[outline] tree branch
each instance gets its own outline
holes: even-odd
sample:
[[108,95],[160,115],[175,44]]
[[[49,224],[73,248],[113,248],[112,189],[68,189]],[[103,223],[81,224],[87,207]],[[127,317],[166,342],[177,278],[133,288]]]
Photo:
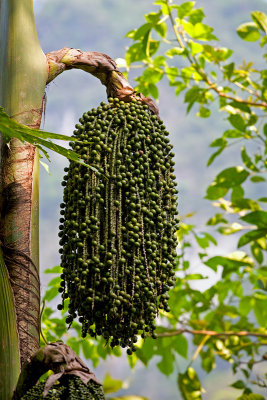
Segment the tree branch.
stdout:
[[267,108],[267,103],[263,101],[259,102],[256,102],[244,100],[237,97],[231,96],[228,95],[220,91],[217,86],[215,86],[208,78],[207,82],[211,90],[214,90],[219,96],[233,101],[255,107],[260,107]]
[[107,87],[107,97],[116,97],[126,102],[130,102],[134,99],[140,100],[150,108],[152,112],[158,116],[158,108],[154,101],[149,97],[145,97],[140,93],[136,93],[124,76],[117,68],[115,61],[106,54],[98,52],[84,52],[79,49],[68,48],[66,47],[57,51],[53,51],[46,54],[48,73],[47,84],[49,83],[65,70],[74,69],[80,69],[91,74],[100,80],[102,84]]
[[178,330],[160,333],[158,333],[158,337],[166,337],[177,336],[184,333],[188,333],[193,335],[214,336],[218,337],[233,336],[237,336],[242,337],[247,336],[258,337],[267,338],[267,334],[260,333],[256,332],[242,331],[236,332],[232,331],[226,332],[219,332],[207,330],[192,330],[185,328],[181,329],[178,329]]

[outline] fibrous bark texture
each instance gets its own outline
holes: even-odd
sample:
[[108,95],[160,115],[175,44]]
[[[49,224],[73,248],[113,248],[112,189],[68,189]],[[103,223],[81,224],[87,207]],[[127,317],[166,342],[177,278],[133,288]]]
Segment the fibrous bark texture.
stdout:
[[144,96],[140,93],[136,93],[134,89],[130,85],[122,73],[117,69],[116,62],[106,54],[98,52],[84,52],[79,49],[67,48],[68,47],[55,51],[46,54],[48,67],[48,78],[47,83],[49,83],[58,75],[64,71],[75,68],[85,70],[83,71],[88,72],[98,78],[107,89],[107,96],[116,97],[126,102],[130,102],[133,99],[141,100],[145,104],[158,116],[158,107],[152,99]]
[[[38,270],[32,258],[31,246],[32,226],[34,219],[32,217],[34,211],[38,213],[38,207],[37,198],[33,199],[33,189],[34,163],[36,148],[30,144],[26,145],[17,140],[12,140],[5,148],[3,171],[3,196],[4,200],[2,214],[4,222],[3,243],[4,256],[8,269],[15,302],[17,325],[22,359],[21,364],[29,360],[33,352],[39,348],[40,321],[40,313],[39,308],[40,300],[39,275]],[[38,236],[38,229],[34,234]]]
[[26,363],[21,372],[19,380],[12,400],[19,400],[31,387],[35,385],[40,377],[49,370],[53,370],[54,374],[50,375],[45,385],[44,392],[44,397],[47,395],[50,389],[54,384],[58,380],[64,375],[74,375],[80,378],[85,385],[91,380],[101,385],[95,375],[70,347],[61,342],[56,342],[48,345],[36,352],[30,362]]
[[[19,350],[14,342],[12,349],[13,353],[20,351],[21,364],[25,363],[39,347],[39,306],[39,280],[37,271],[38,265],[38,160],[37,151],[34,146],[22,143],[14,139],[9,144],[1,143],[1,154],[3,154],[0,170],[1,179],[0,185],[1,197],[5,199],[1,212],[1,238],[3,252],[14,296],[19,340]],[[39,128],[42,112],[42,102],[47,77],[46,58],[40,46],[35,25],[32,0],[0,0],[0,10],[0,104],[8,115],[16,121],[34,128]]]

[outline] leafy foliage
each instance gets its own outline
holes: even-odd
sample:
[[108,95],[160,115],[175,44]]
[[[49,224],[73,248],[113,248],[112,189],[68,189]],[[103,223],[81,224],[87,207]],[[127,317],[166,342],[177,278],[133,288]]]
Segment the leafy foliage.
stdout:
[[[157,84],[166,78],[178,97],[184,91],[184,101],[187,106],[187,112],[194,111],[201,118],[210,118],[214,109],[221,111],[228,125],[226,130],[209,144],[214,151],[207,162],[208,167],[231,147],[235,146],[240,156],[216,175],[206,190],[206,198],[215,208],[215,213],[207,220],[205,231],[200,231],[189,222],[190,215],[183,218],[177,235],[180,243],[177,259],[177,279],[175,287],[169,292],[170,312],[161,312],[157,329],[158,337],[156,341],[140,339],[137,344],[137,352],[128,359],[132,367],[139,361],[148,366],[152,357],[159,356],[158,369],[168,376],[175,370],[175,362],[180,356],[188,360],[188,365],[178,376],[177,382],[182,398],[188,400],[201,399],[204,389],[192,365],[199,358],[203,372],[211,373],[219,359],[224,360],[235,374],[239,373],[238,378],[232,385],[239,393],[239,400],[263,399],[260,394],[252,393],[255,384],[262,388],[267,387],[263,377],[258,382],[252,381],[255,366],[267,360],[263,350],[267,343],[267,271],[266,258],[267,214],[266,207],[267,197],[259,196],[259,186],[266,181],[267,158],[267,125],[266,120],[267,98],[267,70],[258,68],[248,61],[239,65],[231,59],[232,49],[220,47],[211,27],[204,23],[204,12],[191,1],[180,4],[166,0],[157,0],[154,4],[158,7],[157,11],[145,15],[145,21],[140,27],[127,33],[127,37],[134,41],[125,54],[127,72],[137,63],[143,67],[143,73],[136,78],[137,84],[136,90],[157,99],[159,94]],[[236,29],[241,41],[255,42],[255,50],[266,46],[267,16],[258,10],[251,13],[252,21],[243,24]],[[68,344],[75,346],[96,364],[102,358],[115,353],[116,349],[104,348],[101,341],[90,339],[86,341],[74,336],[68,339]],[[60,330],[61,319],[54,321],[51,309],[46,309],[43,317],[44,333],[49,341],[67,334],[65,329]],[[230,236],[234,251],[228,254],[223,254],[223,245],[226,237]],[[72,326],[80,335],[80,326],[76,323]],[[188,345],[193,347],[193,356],[187,351]],[[200,290],[205,279],[208,284]]]
[[95,170],[93,167],[89,166],[82,160],[78,154],[71,150],[65,148],[51,141],[50,139],[68,141],[72,141],[76,138],[71,138],[62,134],[58,134],[49,132],[42,131],[35,129],[30,128],[17,122],[9,117],[4,111],[5,110],[0,106],[0,132],[3,136],[7,145],[12,138],[16,138],[23,142],[26,142],[34,145],[43,152],[43,153],[49,160],[49,156],[47,152],[47,149],[51,150],[71,160],[75,161]]

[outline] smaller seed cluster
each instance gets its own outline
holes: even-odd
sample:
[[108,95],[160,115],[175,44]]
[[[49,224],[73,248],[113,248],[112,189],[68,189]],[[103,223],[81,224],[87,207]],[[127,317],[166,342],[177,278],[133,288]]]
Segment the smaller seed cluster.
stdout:
[[[102,387],[91,379],[86,387],[83,383],[80,378],[72,375],[66,375],[61,378],[59,384],[55,384],[49,391],[45,399],[50,400],[105,400]],[[21,400],[39,400],[43,399],[43,393],[46,380],[40,383],[34,386],[23,396]]]
[[[169,312],[167,292],[174,282],[175,270],[177,217],[177,196],[172,148],[164,124],[141,102],[124,103],[116,99],[109,99],[109,104],[102,103],[98,108],[84,113],[73,134],[79,140],[71,143],[72,147],[87,163],[96,167],[96,172],[72,161],[63,179],[64,195],[61,210],[60,226],[61,264],[63,271],[60,291],[64,300],[69,298],[69,315],[66,321],[70,324],[77,315],[82,325],[82,335],[101,335],[113,346],[120,345],[127,348],[128,355],[136,350],[137,333],[141,330],[144,338],[148,333],[155,338],[155,320],[159,307]],[[63,304],[59,304],[59,309],[63,309]]]

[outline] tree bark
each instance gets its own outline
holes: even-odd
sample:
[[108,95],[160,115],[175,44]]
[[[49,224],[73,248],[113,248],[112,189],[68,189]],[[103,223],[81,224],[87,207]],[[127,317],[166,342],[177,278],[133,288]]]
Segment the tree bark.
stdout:
[[[2,246],[14,297],[19,344],[21,365],[30,360],[31,355],[39,349],[40,313],[39,295],[40,297],[38,266],[39,262],[38,249],[38,154],[34,146],[22,143],[14,139],[8,145],[2,142],[1,151],[2,156],[1,171],[1,189],[3,202],[1,209],[1,228]],[[0,49],[1,56],[0,63],[1,76],[0,81],[0,104],[10,116],[19,122],[30,127],[39,128],[42,114],[42,103],[47,77],[46,59],[41,49],[38,39],[35,25],[32,0],[1,0],[0,13],[0,34],[1,38]],[[19,352],[14,342],[12,352]],[[4,338],[0,337],[1,344]],[[1,374],[5,372],[1,370]]]

